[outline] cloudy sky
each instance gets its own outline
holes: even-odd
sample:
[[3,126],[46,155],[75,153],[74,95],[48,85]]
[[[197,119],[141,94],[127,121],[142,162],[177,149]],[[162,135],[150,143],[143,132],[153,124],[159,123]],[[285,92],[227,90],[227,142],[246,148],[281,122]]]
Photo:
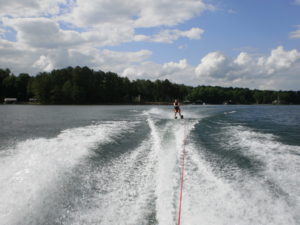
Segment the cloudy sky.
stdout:
[[212,85],[271,89],[300,90],[300,0],[129,0],[4,0],[0,0],[0,68],[10,68],[15,74],[26,72],[35,75],[39,72],[70,66],[87,66],[96,70],[112,71],[132,79],[168,79],[174,82],[192,85]]

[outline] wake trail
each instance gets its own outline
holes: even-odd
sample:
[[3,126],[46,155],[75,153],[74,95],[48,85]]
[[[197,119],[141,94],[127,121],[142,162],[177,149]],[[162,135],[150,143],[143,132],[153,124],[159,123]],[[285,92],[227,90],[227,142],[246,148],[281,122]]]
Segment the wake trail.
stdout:
[[96,148],[100,145],[112,142],[120,135],[135,125],[124,121],[109,122],[82,127],[64,130],[57,137],[48,139],[45,138],[31,139],[18,143],[14,148],[6,150],[6,156],[2,159],[0,181],[1,184],[0,189],[0,224],[10,225],[15,224],[34,224],[38,221],[43,221],[42,215],[49,213],[49,208],[47,204],[52,200],[48,198],[49,193],[60,192],[59,182],[64,180],[66,175],[83,159],[90,154],[92,154],[91,150]]
[[184,140],[184,131],[187,135],[190,133],[197,121],[190,121],[186,120],[186,127],[184,121],[175,121],[171,120],[160,126],[157,121],[157,125],[152,119],[148,119],[149,125],[153,134],[156,138],[157,158],[156,175],[155,173],[156,188],[155,192],[156,196],[156,217],[159,224],[176,224],[177,220],[177,213],[179,201],[180,169],[180,162],[182,155],[182,148]]
[[[237,145],[241,147],[241,150],[248,150],[244,153],[253,156],[255,151],[258,159],[264,161],[267,166],[266,170],[261,171],[256,174],[246,171],[236,166],[236,164],[230,165],[225,170],[217,165],[209,158],[205,154],[205,147],[194,141],[190,141],[186,147],[187,151],[186,179],[183,197],[185,201],[182,214],[182,224],[199,224],[199,220],[203,224],[212,224],[216,225],[237,224],[245,225],[258,224],[273,224],[277,225],[290,224],[300,224],[297,215],[298,203],[288,202],[284,194],[275,191],[267,185],[269,181],[264,180],[267,174],[275,180],[280,181],[282,177],[276,171],[274,167],[274,159],[276,167],[281,164],[280,169],[289,168],[288,171],[281,171],[286,175],[291,172],[290,166],[300,172],[297,166],[296,159],[290,160],[290,157],[286,158],[289,153],[284,149],[285,155],[283,155],[282,146],[280,147],[272,141],[272,145],[264,135],[263,140],[257,141],[257,133],[249,135],[248,130],[245,134],[241,129],[236,130],[234,127],[229,127],[222,135],[219,141],[224,147],[223,151],[231,151]],[[298,195],[297,189],[289,189],[291,195]],[[292,178],[286,178],[282,185],[288,180],[290,183],[294,176],[292,174]],[[287,184],[283,190],[287,190],[287,186],[292,187]],[[297,183],[299,181],[294,181],[293,184]],[[288,162],[291,162],[288,168]],[[265,174],[262,177],[260,173]],[[227,142],[222,139],[225,138]],[[258,141],[261,145],[259,147]],[[270,170],[267,168],[271,166]]]
[[186,199],[182,217],[184,224],[198,224],[200,220],[204,224],[224,225],[229,224],[243,224],[247,225],[256,224],[297,224],[290,212],[288,206],[285,201],[277,198],[265,188],[264,184],[261,183],[259,179],[254,178],[244,173],[237,168],[233,168],[231,172],[235,174],[235,179],[229,180],[220,172],[201,156],[194,145],[190,144],[187,148],[189,153],[187,159],[188,164],[186,170],[187,181],[185,185],[184,199]]
[[118,224],[147,224],[151,217],[152,212],[151,203],[154,197],[153,171],[156,163],[156,158],[153,146],[153,137],[151,136],[141,141],[138,147],[130,151],[127,150],[124,154],[112,159],[111,162],[93,169],[86,174],[85,183],[94,183],[94,193],[85,200],[80,203],[72,214],[68,224]]
[[289,214],[294,217],[294,223],[300,223],[300,218],[299,214],[300,206],[300,163],[299,158],[300,146],[287,145],[279,142],[276,136],[266,133],[261,133],[245,127],[243,126],[231,126],[226,128],[230,142],[229,144],[239,146],[243,151],[242,153],[247,156],[261,162],[262,166],[260,173],[261,181],[273,193],[284,201],[285,201],[287,205],[286,207]]
[[[181,156],[181,149],[183,141],[183,121],[163,120],[147,116],[147,124],[150,129],[148,137],[145,138],[138,147],[115,158],[108,164],[103,167],[93,170],[85,179],[95,182],[95,187],[96,191],[84,202],[76,209],[68,223],[69,224],[123,224],[132,225],[155,224],[175,224],[177,218],[178,198],[178,190],[180,177],[178,164]],[[187,129],[189,133],[195,123],[194,120]]]

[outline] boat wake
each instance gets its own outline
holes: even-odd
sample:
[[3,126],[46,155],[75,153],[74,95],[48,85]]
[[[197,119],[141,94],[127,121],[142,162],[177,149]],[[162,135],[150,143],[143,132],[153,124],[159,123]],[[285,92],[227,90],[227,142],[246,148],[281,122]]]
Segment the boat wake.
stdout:
[[[237,224],[241,225],[264,224],[276,225],[285,224],[299,224],[300,220],[298,213],[300,209],[300,185],[298,177],[300,176],[299,146],[283,145],[273,135],[258,132],[245,126],[210,122],[209,127],[219,131],[208,135],[203,121],[206,117],[188,112],[184,113],[188,119],[180,120],[169,119],[174,115],[165,109],[153,108],[142,113],[140,122],[120,121],[103,122],[94,125],[64,130],[56,137],[48,139],[41,138],[24,141],[9,149],[1,156],[0,195],[0,224],[10,225],[19,224],[56,224],[93,225],[97,224],[110,225],[140,225],[147,224],[172,225],[177,223],[179,200],[180,177],[183,146],[185,142],[186,157],[181,224],[207,224],[218,225]],[[216,142],[218,149],[212,149],[212,145],[203,143],[203,139],[210,138],[210,143]],[[240,159],[247,159],[254,167],[242,165]]]
[[114,141],[128,129],[132,129],[134,125],[130,123],[121,121],[122,122],[109,122],[78,128],[63,130],[57,137],[48,139],[44,138],[30,139],[17,144],[16,146],[6,150],[5,156],[2,160],[0,167],[1,172],[0,179],[0,197],[1,201],[0,208],[0,224],[33,224],[41,222],[43,216],[51,211],[48,205],[53,200],[49,198],[61,192],[60,181],[65,180],[68,173],[71,173],[73,168],[81,162],[84,158],[93,153],[92,150],[100,146]]

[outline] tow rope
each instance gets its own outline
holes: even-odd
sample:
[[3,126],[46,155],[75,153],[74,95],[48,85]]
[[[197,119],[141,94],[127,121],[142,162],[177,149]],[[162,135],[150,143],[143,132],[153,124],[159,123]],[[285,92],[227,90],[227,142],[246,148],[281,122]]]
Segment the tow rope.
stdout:
[[181,223],[181,218],[182,206],[183,194],[184,178],[184,174],[185,158],[186,152],[185,148],[186,142],[186,131],[185,122],[184,124],[184,137],[182,149],[182,153],[181,168],[180,186],[180,194],[179,201],[178,216],[178,220],[177,225],[180,225]]

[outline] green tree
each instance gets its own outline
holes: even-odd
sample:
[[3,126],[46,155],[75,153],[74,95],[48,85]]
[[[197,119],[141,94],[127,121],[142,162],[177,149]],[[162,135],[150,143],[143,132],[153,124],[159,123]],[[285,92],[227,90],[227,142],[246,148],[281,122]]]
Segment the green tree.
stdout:
[[34,95],[40,102],[45,104],[50,103],[50,99],[51,95],[52,85],[50,77],[48,74],[44,72],[37,75],[31,85],[31,89]]
[[5,77],[2,82],[2,86],[4,95],[4,97],[10,97],[17,98],[18,93],[17,84],[17,80],[16,76],[12,75]]
[[2,101],[5,96],[5,91],[3,85],[3,80],[9,76],[10,75],[10,71],[9,69],[3,70],[5,69],[0,69],[0,101]]
[[30,78],[32,78],[28,75],[30,74],[22,73],[17,77],[16,83],[17,89],[17,95],[18,101],[28,101],[28,96],[27,89]]
[[74,103],[73,100],[73,89],[72,84],[70,80],[67,80],[63,85],[62,90],[62,94],[61,99],[62,97],[62,103],[68,104],[69,103]]
[[132,103],[136,97],[141,96],[142,101],[158,101],[171,102],[176,98],[182,100],[188,100],[201,103],[221,104],[225,102],[241,104],[250,104],[254,103],[261,104],[270,104],[275,100],[279,99],[281,103],[292,104],[300,104],[300,92],[288,91],[250,90],[246,88],[235,88],[231,87],[225,88],[217,86],[200,86],[194,87],[173,83],[168,80],[158,80],[154,81],[146,80],[135,80],[131,81],[127,78],[121,77],[112,72],[94,71],[86,67],[78,67],[74,68],[70,67],[49,72],[38,73],[36,77],[31,77],[27,74],[21,74],[17,77],[12,74],[9,69],[0,69],[0,102],[5,97],[16,97],[21,101],[25,101],[31,97],[36,97],[41,103],[48,104],[85,104],[108,103]]

